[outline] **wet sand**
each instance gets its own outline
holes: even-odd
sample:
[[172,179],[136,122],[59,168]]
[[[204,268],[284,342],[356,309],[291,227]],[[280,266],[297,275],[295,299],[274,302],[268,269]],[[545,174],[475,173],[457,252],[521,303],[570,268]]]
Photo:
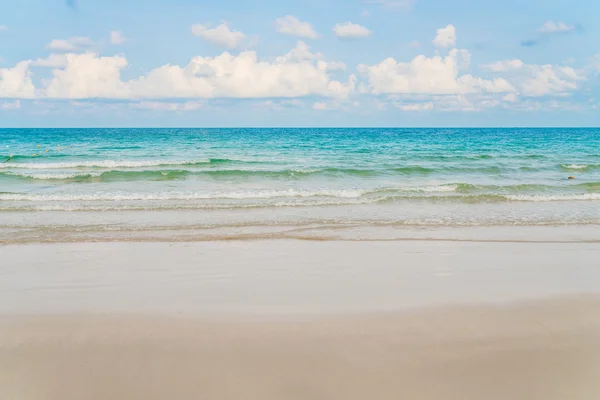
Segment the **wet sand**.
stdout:
[[0,246],[3,261],[0,266],[0,314],[88,314],[92,313],[217,316],[327,314],[390,312],[418,307],[500,302],[585,294],[600,294],[599,243],[532,243],[425,241],[332,241],[262,240],[258,241],[219,241],[188,243],[78,243],[15,245]]

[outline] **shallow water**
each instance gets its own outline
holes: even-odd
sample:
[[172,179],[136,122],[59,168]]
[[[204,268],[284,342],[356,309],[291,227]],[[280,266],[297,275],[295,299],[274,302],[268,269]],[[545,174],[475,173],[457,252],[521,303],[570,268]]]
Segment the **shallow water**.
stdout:
[[185,230],[185,238],[210,238],[213,231],[218,230],[216,237],[250,237],[285,233],[285,227],[319,229],[376,226],[431,229],[452,227],[600,225],[600,129],[361,129],[0,129],[0,242],[62,240],[87,240],[168,239],[172,232]]

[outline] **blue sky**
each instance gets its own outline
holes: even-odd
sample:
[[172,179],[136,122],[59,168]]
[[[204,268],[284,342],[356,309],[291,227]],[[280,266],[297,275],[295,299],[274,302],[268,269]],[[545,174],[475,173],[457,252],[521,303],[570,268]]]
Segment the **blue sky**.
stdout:
[[350,0],[258,1],[224,0],[217,2],[193,0],[0,0],[0,126],[596,126],[600,125],[600,28],[596,22],[600,14],[600,1],[510,0],[499,2],[467,0]]

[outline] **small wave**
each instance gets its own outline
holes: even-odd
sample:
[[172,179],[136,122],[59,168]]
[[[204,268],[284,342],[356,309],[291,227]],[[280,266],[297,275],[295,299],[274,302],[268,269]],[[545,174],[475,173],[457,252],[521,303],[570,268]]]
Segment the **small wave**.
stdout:
[[566,169],[584,169],[588,168],[588,165],[579,165],[575,164],[567,165],[563,164],[560,166]]
[[254,199],[323,197],[342,198],[359,198],[366,196],[382,195],[388,193],[421,193],[452,192],[456,190],[457,185],[437,185],[433,186],[357,189],[322,189],[302,190],[296,189],[229,192],[218,192],[208,193],[186,192],[138,193],[109,193],[75,194],[0,193],[0,200],[11,201],[130,201],[145,200],[149,201],[162,200],[207,200],[230,199]]
[[540,202],[563,201],[579,201],[600,200],[600,193],[589,193],[587,194],[575,194],[553,195],[506,195],[505,197],[509,200],[513,201],[534,202]]
[[[124,168],[100,171],[87,170],[70,172],[23,172],[5,169],[4,172],[0,171],[0,176],[8,176],[16,178],[43,180],[60,180],[84,182],[107,182],[143,180],[163,180],[178,179],[190,176],[204,176],[216,179],[228,179],[258,177],[272,179],[296,179],[314,176],[337,177],[371,177],[398,173],[404,175],[418,175],[431,173],[435,170],[421,167],[410,167],[396,168],[391,170],[379,169],[337,168],[333,167],[325,168],[299,169],[284,169],[280,170],[247,168],[241,169],[196,169],[192,168],[180,169],[165,169],[167,165],[159,165],[158,169],[136,170],[133,165],[131,169]],[[186,168],[187,164],[182,164],[177,166]]]
[[488,193],[511,194],[539,192],[548,192],[564,190],[600,190],[600,182],[585,182],[583,183],[565,185],[565,184],[553,186],[554,185],[534,184],[497,185],[480,185],[464,183],[458,183],[456,191],[460,193]]
[[592,169],[600,169],[600,165],[590,164],[591,165],[585,164],[562,164],[561,167],[562,168],[566,170],[575,170],[584,171]]
[[79,173],[24,173],[6,172],[4,173],[0,172],[0,176],[6,176],[10,177],[30,179],[41,180],[62,180],[83,179],[95,176],[100,176],[102,173],[87,173],[83,174]]
[[202,176],[227,179],[255,177],[278,179],[290,179],[306,177],[315,175],[336,176],[375,176],[379,171],[352,169],[324,168],[326,169],[296,169],[274,170],[246,169],[232,169],[170,170],[166,169],[148,170],[119,170],[97,171],[54,173],[41,173],[6,171],[0,172],[0,176],[4,176],[16,178],[42,180],[59,180],[85,182],[106,182],[148,180],[168,180],[184,178],[188,176]]
[[200,160],[108,160],[86,161],[61,162],[47,163],[15,163],[11,161],[0,163],[0,169],[63,169],[86,168],[100,168],[104,169],[127,168],[161,167],[178,166],[191,166],[213,164],[236,163],[256,163],[256,161],[248,161],[228,159],[202,159]]
[[0,200],[25,201],[131,201],[180,200],[200,200],[223,199],[262,199],[292,197],[315,197],[319,196],[328,197],[357,198],[363,195],[366,191],[356,190],[299,190],[289,189],[287,190],[268,190],[251,192],[247,191],[241,192],[192,193],[180,192],[152,193],[106,193],[82,194],[0,194]]

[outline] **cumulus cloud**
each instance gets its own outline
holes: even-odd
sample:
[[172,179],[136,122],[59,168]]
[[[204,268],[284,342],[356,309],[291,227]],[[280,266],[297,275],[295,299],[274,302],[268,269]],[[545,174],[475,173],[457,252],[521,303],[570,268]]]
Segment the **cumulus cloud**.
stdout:
[[192,25],[192,33],[197,36],[213,44],[233,49],[240,47],[244,42],[246,38],[245,34],[239,31],[231,30],[226,22],[221,24],[214,28],[210,28],[207,26],[200,24]]
[[31,98],[35,97],[35,87],[31,79],[31,75],[29,69],[31,62],[29,61],[22,61],[12,68],[0,68],[0,98]]
[[569,32],[575,30],[575,26],[569,26],[563,22],[557,21],[547,21],[536,31],[543,34],[560,33],[564,33]]
[[489,64],[483,65],[483,67],[492,71],[496,72],[500,72],[512,70],[517,70],[521,68],[525,65],[521,60],[517,59],[509,60],[500,61]]
[[453,47],[456,43],[456,28],[450,24],[445,27],[438,29],[436,36],[433,41],[433,44],[437,47],[444,48]]
[[580,26],[567,25],[566,23],[558,21],[546,21],[542,26],[537,29],[538,37],[532,39],[528,39],[521,41],[521,45],[525,47],[532,47],[544,43],[548,41],[553,37],[560,35],[568,34],[583,30]]
[[549,95],[566,93],[577,89],[580,81],[587,79],[582,75],[578,74],[573,68],[567,67],[548,65],[531,65],[527,68],[529,71],[529,75],[521,85],[521,91],[524,95],[537,97]]
[[466,63],[470,54],[464,50],[453,49],[446,57],[435,56],[431,57],[420,55],[409,62],[399,62],[392,58],[388,58],[375,65],[359,65],[358,70],[368,81],[367,91],[376,94],[457,94],[481,92],[491,92],[495,93],[515,91],[514,87],[508,82],[500,77],[490,80],[475,77],[469,74],[460,75],[460,65]]
[[538,97],[552,95],[562,95],[578,89],[581,83],[587,79],[585,75],[582,71],[578,71],[570,67],[546,64],[546,65],[526,64],[518,59],[501,61],[482,66],[494,72],[504,73],[502,74],[511,80],[521,94],[525,96]]
[[519,96],[515,93],[508,93],[502,97],[502,100],[506,102],[513,103],[517,102],[519,100]]
[[277,32],[293,36],[314,39],[318,38],[318,35],[310,23],[299,20],[296,16],[288,15],[283,17],[276,19],[274,25]]
[[[575,69],[567,66],[527,64],[516,58],[481,65],[488,75],[476,76],[468,72],[471,55],[467,50],[451,48],[441,54],[436,51],[433,56],[420,55],[408,60],[385,59],[378,63],[358,65],[359,78],[351,73],[341,73],[348,68],[344,63],[327,59],[301,40],[288,52],[276,57],[260,58],[255,51],[225,52],[211,57],[198,56],[183,64],[164,64],[132,79],[123,79],[128,63],[124,55],[104,56],[80,49],[93,43],[87,38],[71,38],[65,41],[75,51],[64,51],[68,46],[58,45],[48,57],[21,62],[13,67],[0,69],[0,98],[9,99],[11,104],[18,99],[67,99],[88,104],[99,104],[92,99],[122,99],[129,108],[171,111],[194,111],[209,103],[203,99],[257,99],[272,103],[272,108],[304,99],[303,107],[318,109],[350,109],[361,92],[375,96],[364,96],[383,108],[387,104],[405,112],[428,111],[477,111],[495,107],[526,109],[534,104],[548,104],[550,100],[568,96],[574,91],[583,89],[586,80],[596,76],[600,68],[600,58],[594,59],[585,68]],[[441,48],[456,42],[456,33],[451,24],[437,32]],[[42,76],[36,89],[31,72],[43,67],[51,68],[50,77]]]
[[52,77],[44,91],[45,97],[56,98],[81,99],[90,98],[123,98],[128,96],[127,85],[120,78],[120,71],[127,65],[127,61],[123,56],[101,57],[94,53],[75,54],[75,53],[65,55],[65,65],[63,69],[53,69]]
[[131,107],[135,109],[139,109],[161,111],[194,111],[200,109],[204,107],[204,103],[199,101],[179,102],[169,102],[147,101],[137,103],[133,103]]
[[66,40],[58,39],[53,40],[45,47],[48,49],[53,51],[68,52],[78,52],[87,50],[87,49],[95,44],[90,38],[86,37],[72,37]]
[[[77,54],[73,53],[64,55],[63,66],[52,71],[52,77],[41,91],[42,97],[73,99],[106,98],[136,99],[183,98],[285,98],[309,96],[321,96],[339,98],[345,98],[355,90],[356,78],[353,74],[345,82],[332,79],[331,72],[346,68],[343,63],[325,61],[321,53],[313,53],[305,42],[298,42],[297,46],[289,52],[271,61],[260,60],[255,51],[246,51],[236,55],[225,52],[215,57],[194,57],[186,66],[172,65],[165,65],[149,71],[146,75],[127,81],[121,80],[121,72],[128,64],[124,56],[101,57],[94,53]],[[48,64],[57,60],[36,60],[37,65]],[[11,93],[16,90],[11,86]]]
[[369,37],[372,33],[370,30],[363,26],[349,22],[339,23],[332,29],[338,38],[362,38]]
[[[216,57],[194,57],[185,68],[167,65],[153,70],[149,74],[130,83],[131,89],[143,97],[190,97],[213,98],[218,97],[241,98],[294,97],[313,95],[346,97],[354,88],[355,77],[351,76],[347,82],[333,81],[329,74],[330,64],[322,60],[315,60],[320,56],[309,51],[305,43],[299,42],[296,48],[272,62],[259,60],[255,51],[243,52],[236,56],[226,52]],[[334,63],[335,68],[340,66]]]
[[115,45],[121,45],[125,43],[126,39],[120,31],[111,31],[110,34],[110,44]]

